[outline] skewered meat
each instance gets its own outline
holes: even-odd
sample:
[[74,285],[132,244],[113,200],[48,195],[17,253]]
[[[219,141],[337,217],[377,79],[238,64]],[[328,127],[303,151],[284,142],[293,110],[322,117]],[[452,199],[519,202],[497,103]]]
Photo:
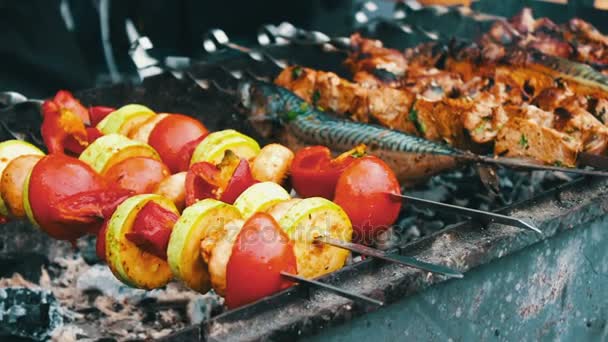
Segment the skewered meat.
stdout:
[[291,90],[297,95],[313,105],[341,114],[349,114],[355,121],[366,122],[375,121],[387,127],[400,130],[405,132],[417,134],[415,123],[409,117],[410,107],[415,97],[409,92],[385,86],[370,88],[353,83],[343,79],[331,72],[323,72],[297,66],[285,68],[276,79],[275,83]]

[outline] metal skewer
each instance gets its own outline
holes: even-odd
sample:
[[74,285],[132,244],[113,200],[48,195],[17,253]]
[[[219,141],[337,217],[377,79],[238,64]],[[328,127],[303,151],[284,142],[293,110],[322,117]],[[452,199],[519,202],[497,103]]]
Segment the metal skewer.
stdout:
[[532,224],[524,220],[496,213],[469,208],[418,198],[394,193],[385,193],[388,195],[402,200],[405,199],[416,205],[433,209],[438,209],[460,215],[489,222],[494,222],[525,229],[531,230],[542,235],[544,233]]
[[377,249],[354,243],[340,240],[326,236],[315,238],[315,241],[352,251],[364,255],[399,264],[419,269],[430,272],[444,275],[453,278],[463,278],[463,274],[445,266],[424,262],[412,257],[404,256],[397,254],[388,254],[383,251]]
[[[587,176],[593,176],[608,177],[608,172],[597,170],[589,170],[577,168],[572,168],[555,166],[535,163],[519,159],[504,157],[494,157],[479,155],[466,151],[459,151],[462,152],[453,156],[461,160],[493,165],[499,165],[514,168],[519,168],[533,170],[549,171],[576,174]],[[218,29],[211,31],[208,39],[204,45],[213,44],[215,52],[215,44],[249,55],[253,59],[259,62],[261,57],[264,57],[280,70],[285,69],[286,63],[256,49],[246,47],[230,42],[224,32]],[[596,156],[595,161],[605,158],[604,165],[608,165],[608,157]],[[602,165],[598,162],[593,165]]]
[[297,282],[303,284],[314,286],[332,292],[349,299],[362,302],[376,306],[382,306],[385,304],[383,302],[364,295],[354,293],[334,286],[329,284],[310,279],[304,278],[300,276],[282,271],[281,274],[284,277]]

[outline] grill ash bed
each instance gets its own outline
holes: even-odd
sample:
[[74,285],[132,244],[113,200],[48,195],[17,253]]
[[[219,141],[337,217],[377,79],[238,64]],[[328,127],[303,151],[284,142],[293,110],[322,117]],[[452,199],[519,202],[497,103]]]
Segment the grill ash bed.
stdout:
[[[430,340],[509,339],[561,339],[600,340],[608,336],[608,307],[605,299],[608,294],[608,255],[605,228],[608,223],[608,180],[600,178],[580,178],[565,174],[540,171],[529,172],[499,171],[502,198],[498,198],[482,184],[474,167],[464,167],[440,175],[404,191],[408,195],[485,210],[493,210],[532,222],[543,234],[497,224],[485,224],[438,211],[420,208],[406,204],[397,226],[379,247],[430,262],[446,265],[465,273],[465,279],[453,279],[374,259],[358,260],[320,280],[359,294],[382,300],[387,306],[380,308],[367,306],[319,289],[297,286],[237,310],[223,311],[220,298],[212,294],[200,295],[172,283],[165,289],[146,292],[118,285],[107,268],[97,265],[93,240],[80,240],[78,253],[65,243],[55,241],[21,221],[9,223],[0,228],[0,288],[26,287],[21,293],[0,289],[0,298],[13,305],[0,308],[0,334],[40,339],[51,335],[56,339],[98,340],[103,338],[136,340],[161,338],[168,341],[291,340],[295,338],[346,340],[369,338]],[[85,91],[75,95],[85,104],[119,106],[129,103],[142,103],[158,112],[179,112],[200,118],[210,129],[233,128],[264,141],[235,108],[235,100],[212,87],[204,91],[188,77],[177,78],[170,73],[147,78],[139,85],[124,84]],[[290,44],[266,48],[271,55],[316,68],[340,71],[342,56],[309,46]],[[220,52],[211,56],[215,61],[192,66],[188,71],[193,75],[211,79],[222,78],[209,69],[219,61],[228,69],[249,71],[271,78],[275,76],[265,66],[242,54]],[[407,19],[419,26],[429,16],[443,15],[438,30],[472,34],[467,19],[450,12],[422,11],[408,13]],[[3,123],[16,133],[36,132],[40,124],[39,116],[27,107],[3,113]],[[384,22],[364,32],[378,36],[387,42],[402,42],[403,32],[396,32],[394,25]],[[421,39],[419,31],[411,36],[416,43]],[[551,11],[562,8],[547,5]],[[538,10],[537,16],[548,15]]]

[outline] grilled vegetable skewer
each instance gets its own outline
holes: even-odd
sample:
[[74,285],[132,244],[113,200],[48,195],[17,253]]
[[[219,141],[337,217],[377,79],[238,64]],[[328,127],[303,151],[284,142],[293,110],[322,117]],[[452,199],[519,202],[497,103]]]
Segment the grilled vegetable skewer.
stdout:
[[[45,230],[52,224],[54,234],[60,238],[72,239],[86,232],[79,229],[64,235],[57,229],[62,222],[74,222],[100,231],[99,250],[107,259],[118,278],[134,286],[146,288],[161,286],[170,280],[173,272],[195,289],[202,291],[211,283],[218,292],[226,290],[226,280],[231,251],[246,219],[259,211],[267,211],[290,237],[300,275],[315,277],[341,268],[348,254],[344,249],[332,247],[329,242],[350,240],[352,233],[349,217],[339,206],[324,198],[291,199],[284,189],[270,191],[266,183],[245,186],[246,190],[234,201],[240,217],[236,214],[231,222],[224,222],[215,230],[212,224],[203,224],[204,231],[195,230],[188,219],[184,222],[186,234],[178,234],[174,243],[172,230],[184,216],[201,215],[216,222],[225,216],[211,215],[205,207],[212,199],[200,201],[195,197],[192,207],[200,205],[199,212],[187,215],[188,206],[181,217],[173,202],[161,196],[148,194],[131,197],[132,192],[123,190],[108,191],[94,179],[95,169],[107,176],[116,168],[131,169],[123,165],[144,159],[162,164],[154,149],[144,143],[135,142],[115,133],[110,133],[90,143],[81,155],[81,161],[57,154],[48,157],[49,161],[37,164],[31,172],[43,175],[54,169],[37,165],[72,165],[90,178],[82,189],[66,193],[60,198],[46,200],[53,205],[48,214],[37,204],[30,209],[32,221],[41,216],[46,219],[41,223]],[[242,156],[256,158],[253,163],[260,170],[265,171],[265,164],[271,171],[259,173],[271,179],[283,179],[293,159],[293,153],[279,145],[269,145],[265,152],[251,139],[236,132],[228,130],[205,135],[193,149],[190,168],[202,164],[225,163],[234,150]],[[462,276],[457,272],[418,262],[396,260],[404,264],[454,276]],[[215,199],[226,194],[238,168],[239,162],[226,188],[219,186],[222,192],[213,192]],[[209,265],[208,270],[200,271],[200,259]],[[155,269],[155,277],[146,277],[146,269]],[[257,185],[266,187],[256,194],[253,190]],[[380,201],[385,202],[391,198],[383,193]],[[399,191],[398,184],[394,179],[394,191]],[[109,219],[101,228],[101,218]],[[341,248],[352,249],[352,245],[344,244]],[[133,192],[148,191],[147,186]],[[330,239],[326,245],[319,237]],[[119,126],[130,125],[127,119]],[[32,192],[28,182],[26,194]],[[364,224],[358,223],[356,228],[360,230]]]

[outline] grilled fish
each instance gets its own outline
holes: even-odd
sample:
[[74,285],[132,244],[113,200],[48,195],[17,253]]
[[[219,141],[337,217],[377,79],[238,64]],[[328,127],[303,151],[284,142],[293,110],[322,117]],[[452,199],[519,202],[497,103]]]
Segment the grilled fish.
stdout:
[[248,81],[241,84],[239,91],[241,103],[256,123],[269,116],[281,122],[282,129],[276,136],[284,144],[294,150],[311,145],[327,145],[337,152],[347,151],[360,144],[366,144],[370,153],[383,159],[396,173],[400,181],[406,184],[418,182],[442,171],[456,167],[457,162],[455,158],[464,153],[449,146],[431,141],[399,131],[376,125],[350,121],[322,112],[285,88],[260,81]]
[[[270,120],[281,124],[278,134],[271,134],[293,150],[310,145],[325,145],[337,152],[349,150],[360,144],[366,144],[370,153],[383,159],[395,172],[400,181],[406,185],[418,182],[447,169],[452,169],[460,163],[470,163],[491,164],[519,168],[551,170],[603,176],[608,176],[608,173],[551,166],[544,166],[519,160],[481,156],[399,131],[376,125],[347,120],[324,112],[316,108],[285,88],[266,82],[255,80],[240,81],[237,91],[240,103],[250,117],[253,124]],[[256,127],[265,137],[274,132],[266,127]]]

